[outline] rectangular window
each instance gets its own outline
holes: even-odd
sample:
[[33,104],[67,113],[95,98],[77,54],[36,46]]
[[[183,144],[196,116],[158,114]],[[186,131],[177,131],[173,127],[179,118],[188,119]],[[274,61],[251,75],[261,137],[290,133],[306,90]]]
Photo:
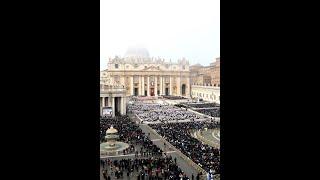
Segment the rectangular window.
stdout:
[[119,65],[117,64],[115,64],[115,68],[118,69]]

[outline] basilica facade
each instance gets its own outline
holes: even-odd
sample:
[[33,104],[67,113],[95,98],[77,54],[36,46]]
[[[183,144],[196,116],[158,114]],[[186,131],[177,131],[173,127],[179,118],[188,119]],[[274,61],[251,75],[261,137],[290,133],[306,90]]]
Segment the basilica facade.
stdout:
[[178,60],[177,63],[159,58],[150,57],[148,51],[143,48],[129,48],[123,58],[116,56],[117,57],[108,60],[108,69],[101,71],[100,78],[100,84],[113,84],[123,86],[126,91],[126,96],[152,96],[169,95],[190,97],[190,77],[189,62],[185,59]]

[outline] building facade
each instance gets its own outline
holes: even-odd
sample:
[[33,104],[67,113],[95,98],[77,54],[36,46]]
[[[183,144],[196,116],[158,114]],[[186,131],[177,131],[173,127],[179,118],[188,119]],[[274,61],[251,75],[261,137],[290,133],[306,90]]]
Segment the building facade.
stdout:
[[203,99],[205,101],[211,102],[215,102],[219,104],[220,104],[220,87],[208,86],[206,86],[192,85],[191,90],[192,88],[191,97],[194,98],[199,99]]
[[220,58],[217,58],[215,62],[213,63],[213,67],[211,76],[212,78],[211,82],[212,86],[216,87],[220,87]]
[[126,93],[124,86],[118,85],[113,85],[107,84],[109,85],[104,84],[100,84],[100,115],[103,115],[103,109],[106,107],[110,107],[112,110],[112,114],[113,118],[115,115],[125,115],[126,113],[126,106],[127,102]]
[[191,97],[193,98],[202,99],[206,101],[219,103],[220,105],[220,58],[216,58],[215,62],[210,63],[210,66],[202,66],[199,64],[195,64],[197,65],[190,66],[191,82]]
[[197,65],[190,66],[190,70],[191,84],[194,85],[198,85],[211,84],[211,80],[210,71],[211,70],[210,66],[208,66],[206,67],[199,64],[195,64]]
[[212,62],[209,66],[203,66],[199,64],[194,65],[190,66],[190,73],[191,81],[191,85],[205,86],[209,86],[220,87],[220,58],[216,58],[216,61]]
[[149,52],[143,48],[129,48],[124,57],[122,58],[116,56],[115,58],[109,59],[107,70],[101,71],[100,78],[101,84],[104,84],[108,80],[114,83],[124,86],[126,92],[126,96],[150,96],[169,95],[190,97],[190,76],[189,63],[186,59],[179,60],[175,63],[170,60],[169,62],[159,58],[149,57]]

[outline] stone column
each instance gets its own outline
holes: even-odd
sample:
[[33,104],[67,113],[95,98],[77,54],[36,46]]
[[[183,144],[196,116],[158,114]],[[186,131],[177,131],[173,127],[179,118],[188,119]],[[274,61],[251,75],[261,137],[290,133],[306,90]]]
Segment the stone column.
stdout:
[[188,76],[187,80],[186,89],[186,96],[189,97],[190,97],[190,92],[191,94],[190,89],[191,89],[190,86],[190,79]]
[[147,80],[147,96],[150,96],[150,86],[149,88],[150,84],[149,86],[150,82],[150,77],[148,75]]
[[102,97],[102,107],[106,106],[105,105],[105,97]]
[[142,87],[141,80],[141,76],[139,76],[139,84],[138,89],[139,87],[138,91],[139,93],[137,94],[142,95]]
[[157,76],[153,77],[155,78],[155,86],[154,90],[155,92],[155,96],[158,96],[157,92],[158,88],[157,85],[157,81],[158,77]]
[[133,89],[134,91],[133,84],[133,76],[130,76],[130,95],[134,95]]
[[167,77],[163,77],[163,94],[165,94],[165,90],[166,86],[165,79]]
[[120,103],[120,114],[123,115],[124,115],[123,112],[123,105],[124,101],[123,103],[123,97],[119,97],[121,98]]
[[124,97],[126,96],[122,97],[122,101],[123,103],[122,105],[123,111],[122,110],[124,116],[126,113],[126,97]]
[[172,90],[172,76],[170,76],[169,85],[169,90],[170,88],[169,92],[169,95],[173,95]]
[[111,105],[112,107],[112,117],[115,117],[115,97],[110,98],[112,99]]
[[100,106],[101,104],[100,109],[100,115],[102,115],[102,110],[104,106],[104,97],[99,98],[101,99],[101,101]]
[[177,96],[181,96],[181,89],[180,76],[177,77],[177,83],[176,81],[177,87]]
[[108,106],[111,107],[112,105],[112,97],[108,97]]
[[160,78],[160,95],[163,95],[163,79],[161,75]]
[[142,91],[142,95],[145,95],[145,90],[144,87],[145,87],[144,83],[145,85],[144,80],[144,76],[142,76],[142,83],[141,81],[142,85],[142,89],[141,87]]

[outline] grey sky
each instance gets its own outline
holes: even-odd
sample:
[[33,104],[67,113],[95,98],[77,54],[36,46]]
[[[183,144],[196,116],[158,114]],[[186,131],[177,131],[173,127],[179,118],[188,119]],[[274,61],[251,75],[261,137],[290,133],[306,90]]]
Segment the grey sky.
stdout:
[[129,46],[136,45],[144,46],[149,50],[150,56],[159,57],[175,61],[183,57],[189,60],[191,64],[199,63],[203,65],[208,65],[216,58],[220,56],[220,0],[100,0],[100,59],[101,69],[105,69],[108,58],[116,55],[123,56]]

